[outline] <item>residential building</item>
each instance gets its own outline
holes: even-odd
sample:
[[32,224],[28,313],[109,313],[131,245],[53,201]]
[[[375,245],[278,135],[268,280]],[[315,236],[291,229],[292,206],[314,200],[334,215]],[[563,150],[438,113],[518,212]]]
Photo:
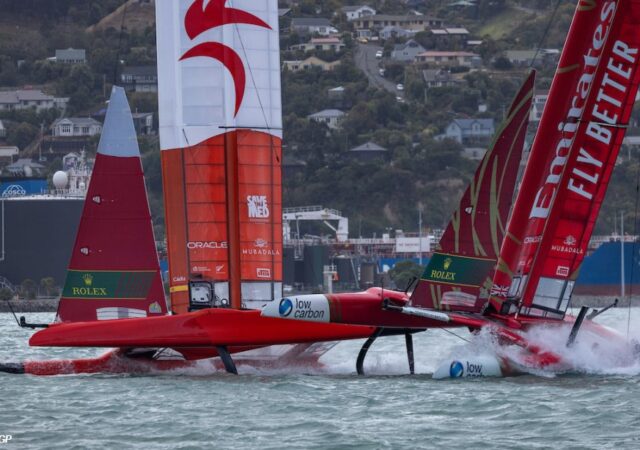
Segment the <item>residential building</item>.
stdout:
[[328,36],[332,34],[338,33],[338,30],[332,26],[329,20],[325,18],[293,18],[291,22],[291,31],[301,34],[317,34],[323,36]]
[[453,139],[460,143],[464,144],[486,140],[491,138],[495,132],[494,120],[490,117],[485,119],[454,119],[447,127],[444,135],[440,137]]
[[544,107],[548,98],[548,91],[543,91],[545,92],[540,92],[533,97],[529,120],[532,122],[539,122],[541,118]]
[[345,89],[342,85],[337,87],[328,89],[327,91],[329,99],[337,100],[341,99],[344,97]]
[[306,117],[310,120],[321,123],[325,123],[330,129],[336,129],[340,128],[340,123],[345,115],[343,111],[336,109],[326,109],[308,116]]
[[301,60],[283,61],[283,68],[295,72],[302,70],[309,69],[313,67],[320,67],[324,71],[328,71],[333,70],[333,68],[340,64],[339,60],[332,62],[327,62],[321,59],[314,56]]
[[470,33],[466,28],[460,27],[454,28],[450,28],[432,29],[431,32],[432,34],[437,40],[447,42],[457,42],[466,41],[468,38]]
[[79,49],[69,48],[67,49],[57,49],[55,52],[55,59],[56,63],[69,64],[86,64],[86,53],[85,49]]
[[363,17],[375,15],[376,14],[376,10],[367,5],[363,5],[359,6],[345,6],[341,8],[341,12],[346,15],[347,20],[350,21]]
[[481,64],[481,59],[480,55],[474,53],[461,51],[425,51],[415,56],[415,62],[420,63],[427,63],[436,66],[457,66],[476,67]]
[[132,114],[135,130],[138,135],[148,135],[153,134],[154,129],[153,124],[153,113],[134,113]]
[[416,32],[411,30],[407,30],[397,26],[386,26],[380,30],[378,34],[381,39],[386,40],[398,37],[402,38],[406,38],[414,36]]
[[121,74],[121,81],[124,87],[127,91],[144,92],[158,92],[158,84],[157,69],[155,65],[150,65],[148,66],[130,66],[124,68]]
[[290,47],[291,50],[314,51],[314,50],[321,51],[332,51],[337,52],[343,49],[345,45],[343,41],[337,37],[324,37],[320,38],[312,38],[309,42],[300,44],[294,45]]
[[441,87],[450,87],[460,85],[464,81],[454,78],[449,70],[441,69],[427,69],[422,71],[424,81],[428,89],[432,88]]
[[349,153],[351,157],[364,162],[371,162],[382,159],[383,160],[388,160],[388,150],[373,142],[369,141],[359,146],[350,149]]
[[423,15],[395,15],[377,14],[372,16],[365,16],[352,20],[355,29],[360,29],[381,30],[387,26],[396,26],[407,30],[422,31],[432,28],[441,28],[444,20]]
[[68,101],[68,98],[58,98],[45,94],[41,90],[33,89],[25,89],[27,90],[5,91],[0,91],[0,111],[20,110],[33,108],[38,112],[53,108],[58,108],[63,109]]
[[6,162],[10,163],[12,162],[14,157],[19,155],[19,151],[18,147],[14,146],[0,145],[0,162]]
[[394,48],[391,53],[391,59],[396,61],[403,62],[414,62],[418,55],[425,52],[425,48],[420,45],[419,43],[412,39],[411,39],[406,42],[402,44],[397,44]]
[[94,119],[92,118],[62,118],[54,121],[51,127],[53,136],[58,137],[90,137],[101,133],[102,129],[102,124]]

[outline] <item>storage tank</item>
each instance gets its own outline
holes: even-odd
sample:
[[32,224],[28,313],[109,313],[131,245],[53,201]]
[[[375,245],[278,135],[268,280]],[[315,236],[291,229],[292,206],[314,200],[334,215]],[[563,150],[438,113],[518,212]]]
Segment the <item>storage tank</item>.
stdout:
[[322,287],[323,283],[323,266],[328,264],[328,248],[325,246],[308,246],[304,248],[303,256],[304,254],[304,284],[310,288]]
[[374,286],[377,263],[373,262],[365,262],[361,264],[360,271],[360,286],[362,289],[366,289],[370,287]]

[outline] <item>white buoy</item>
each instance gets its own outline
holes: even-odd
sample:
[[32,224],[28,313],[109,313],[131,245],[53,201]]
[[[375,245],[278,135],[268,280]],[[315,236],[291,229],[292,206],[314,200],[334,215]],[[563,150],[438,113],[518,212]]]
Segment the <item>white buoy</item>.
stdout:
[[66,172],[64,171],[58,171],[56,172],[55,172],[52,178],[53,184],[56,189],[61,190],[66,188],[68,183],[68,176]]
[[471,358],[449,359],[444,361],[433,374],[433,379],[461,378],[484,377],[501,377],[503,376],[499,361],[495,356],[484,355]]

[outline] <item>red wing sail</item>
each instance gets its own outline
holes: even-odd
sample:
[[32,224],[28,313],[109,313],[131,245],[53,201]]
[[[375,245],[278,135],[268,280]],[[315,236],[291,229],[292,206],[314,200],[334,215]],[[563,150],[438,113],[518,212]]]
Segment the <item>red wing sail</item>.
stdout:
[[498,131],[494,141],[485,155],[440,241],[438,250],[433,255],[412,296],[412,304],[420,307],[469,311],[479,311],[488,298],[493,271],[504,235],[522,153],[532,99],[535,74],[532,71],[513,101],[506,120]]
[[183,314],[190,308],[230,305],[235,308],[258,307],[282,295],[281,148],[281,115],[278,17],[277,0],[244,3],[227,7],[224,1],[176,0],[156,2],[156,20],[158,43],[160,144],[161,149],[170,273],[170,288],[172,311]]
[[130,110],[123,88],[114,87],[112,93],[89,187],[58,311],[58,319],[64,322],[89,321],[130,317],[141,317],[166,314],[167,310],[160,272],[139,151]]
[[574,284],[597,218],[629,120],[640,80],[638,61],[640,54],[640,1],[627,0],[616,2],[603,2],[599,8],[601,22],[592,35],[592,51],[584,59],[594,58],[593,67],[586,70],[573,94],[572,109],[580,109],[579,120],[557,124],[559,129],[564,124],[564,139],[571,144],[565,149],[558,144],[558,154],[554,155],[548,172],[530,215],[530,226],[526,236],[530,238],[541,236],[534,256],[530,250],[520,256],[519,264],[526,279],[522,300],[521,314],[539,316],[562,317],[568,306]]

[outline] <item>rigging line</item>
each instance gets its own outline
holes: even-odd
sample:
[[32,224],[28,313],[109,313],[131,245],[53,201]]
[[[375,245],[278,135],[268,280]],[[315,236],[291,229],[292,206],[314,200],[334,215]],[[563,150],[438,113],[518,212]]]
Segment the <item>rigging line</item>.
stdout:
[[469,343],[471,342],[470,340],[463,337],[451,331],[446,328],[440,328],[441,330],[446,332],[460,339]]
[[241,46],[244,57],[247,62],[247,66],[252,83],[254,88],[256,92],[256,95],[265,124],[265,128],[270,131],[271,129],[269,122],[266,115],[264,106],[257,87],[251,65],[249,62],[243,40],[238,28],[238,24],[234,24],[233,28],[237,35]]
[[123,35],[124,33],[124,27],[127,10],[127,6],[128,2],[125,2],[123,11],[121,24],[120,31],[118,39],[118,44],[116,54],[116,58],[114,63],[113,78],[113,84],[117,86],[117,77],[118,67],[120,63],[120,55]]
[[[634,216],[634,236],[637,236],[638,230],[638,216],[640,204],[640,156],[636,165],[636,194]],[[636,246],[636,241],[634,238],[632,249],[631,274],[629,285],[629,298],[627,324],[627,339],[629,338],[630,330],[631,307],[633,283],[633,277],[635,270],[634,262]],[[624,236],[621,235],[621,247],[624,248]],[[625,256],[623,252],[623,258]]]
[[550,17],[545,30],[541,38],[538,43],[534,56],[532,59],[529,67],[532,69],[537,58],[542,46],[546,39],[558,10],[562,0],[558,0]]

